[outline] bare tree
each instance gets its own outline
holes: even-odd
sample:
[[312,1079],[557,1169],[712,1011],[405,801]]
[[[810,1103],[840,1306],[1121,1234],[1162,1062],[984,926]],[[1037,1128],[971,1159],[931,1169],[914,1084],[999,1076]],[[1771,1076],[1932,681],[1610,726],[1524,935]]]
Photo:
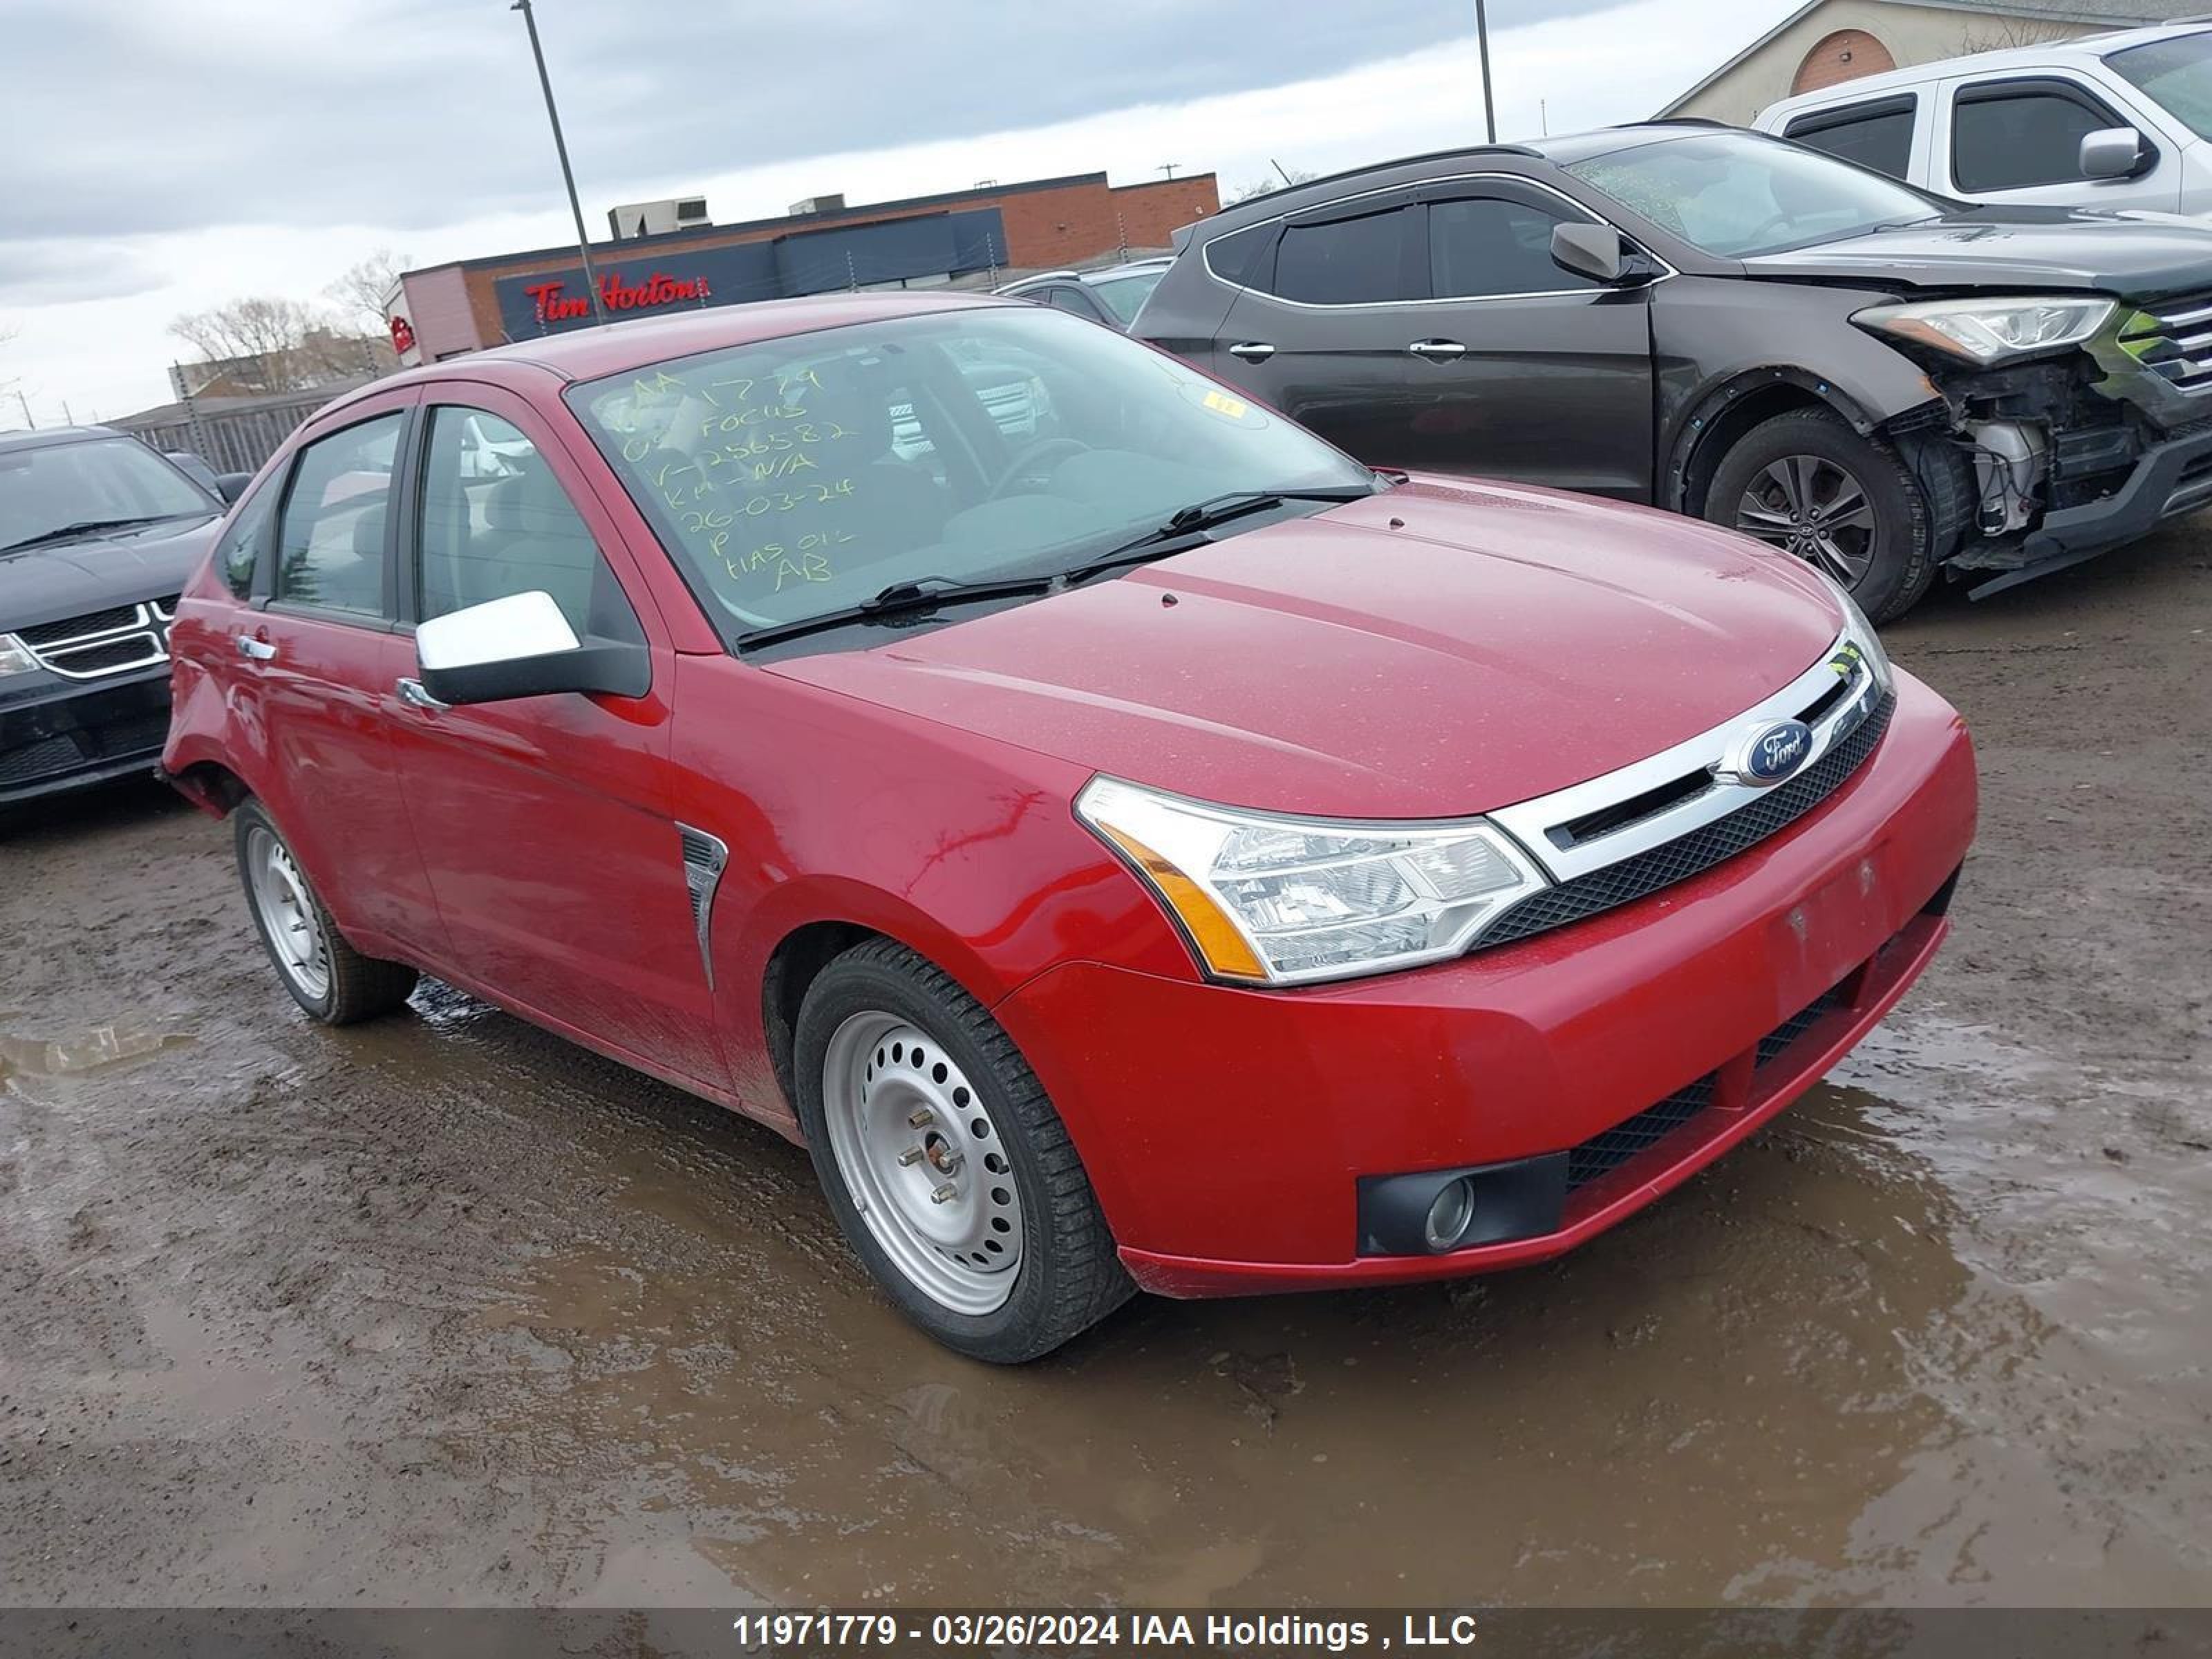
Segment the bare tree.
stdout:
[[385,300],[400,275],[411,267],[411,256],[380,246],[346,270],[325,289],[325,295],[349,316],[365,320],[373,331],[381,331],[386,325]]
[[1958,55],[1971,55],[1988,52],[2049,44],[2074,38],[2085,30],[2066,24],[2021,17],[1987,17],[1968,26],[1961,34]]
[[337,365],[331,354],[336,340],[329,315],[303,302],[274,296],[253,296],[232,301],[201,312],[182,314],[171,322],[169,331],[193,347],[207,362],[240,364],[240,377],[267,392],[292,391],[309,384]]
[[1224,205],[1231,205],[1271,192],[1309,181],[1317,175],[1310,171],[1298,168],[1286,169],[1286,177],[1266,178],[1250,181],[1233,190],[1225,199]]

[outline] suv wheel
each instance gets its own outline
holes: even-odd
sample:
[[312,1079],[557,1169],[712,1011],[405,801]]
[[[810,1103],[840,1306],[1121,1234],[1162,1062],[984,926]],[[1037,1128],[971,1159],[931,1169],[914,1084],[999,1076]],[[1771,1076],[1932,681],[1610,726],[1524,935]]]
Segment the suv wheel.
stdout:
[[242,884],[261,939],[284,988],[309,1015],[325,1024],[345,1024],[388,1012],[403,1005],[418,980],[413,967],[364,956],[345,941],[272,820],[258,801],[247,801],[234,812],[235,842]]
[[1872,622],[1883,623],[1903,614],[1924,594],[1934,576],[1929,508],[1921,486],[1896,451],[1857,434],[1838,417],[1823,410],[1780,416],[1755,428],[1723,457],[1707,492],[1705,515],[1811,563],[1844,586]]
[[872,1276],[909,1319],[945,1346],[981,1360],[1018,1364],[1052,1351],[1102,1318],[1133,1292],[1075,1149],[1035,1075],[997,1022],[945,974],[902,946],[880,939],[853,948],[827,966],[807,989],[795,1031],[796,1105],[814,1165],[841,1229]]

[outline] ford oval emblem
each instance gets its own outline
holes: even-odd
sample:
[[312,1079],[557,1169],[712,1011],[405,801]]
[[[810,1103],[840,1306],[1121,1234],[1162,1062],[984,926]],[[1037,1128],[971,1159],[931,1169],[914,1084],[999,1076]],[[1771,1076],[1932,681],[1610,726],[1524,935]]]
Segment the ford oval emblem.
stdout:
[[1750,729],[1739,742],[1726,770],[1737,782],[1763,787],[1778,784],[1796,774],[1806,763],[1813,747],[1813,731],[1804,721],[1792,720],[1764,723]]

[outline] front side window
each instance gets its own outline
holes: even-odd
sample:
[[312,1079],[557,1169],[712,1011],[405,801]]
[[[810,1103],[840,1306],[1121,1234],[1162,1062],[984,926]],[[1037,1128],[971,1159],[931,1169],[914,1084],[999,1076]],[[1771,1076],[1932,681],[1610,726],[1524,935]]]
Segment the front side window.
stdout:
[[[700,594],[734,635],[851,606],[897,583],[954,582],[1064,571],[1159,526],[1181,508],[1237,490],[1373,489],[1373,475],[1324,442],[1161,353],[1040,307],[1010,307],[906,314],[689,357],[570,389],[568,403]],[[1319,505],[1289,501],[1221,527],[1225,536]]]
[[0,550],[34,543],[48,543],[192,517],[212,518],[221,507],[178,470],[136,439],[118,437],[51,445],[37,445],[0,450]]
[[1054,308],[1094,321],[1104,320],[1098,309],[1080,289],[1063,284],[1055,284],[1046,290],[1046,302]]
[[1916,190],[1791,143],[1746,133],[1711,132],[1651,140],[1572,163],[1565,170],[1620,205],[1711,255],[1729,258],[1748,258],[1857,235],[1889,225],[1921,222],[1936,216],[1941,204]]
[[385,550],[392,477],[403,416],[395,412],[347,428],[304,447],[297,458],[280,521],[274,599],[359,615],[382,617],[387,611]]
[[1165,266],[1136,274],[1103,280],[1090,283],[1090,292],[1103,301],[1124,326],[1133,322],[1144,303],[1165,274]]
[[1409,298],[1404,281],[1404,240],[1411,222],[1412,209],[1403,207],[1358,216],[1285,226],[1277,252],[1273,292],[1283,298],[1304,303],[1340,305],[1379,303]]
[[1600,287],[1595,281],[1563,270],[1551,257],[1551,233],[1564,219],[1532,204],[1499,198],[1469,198],[1435,202],[1428,209],[1431,293],[1436,298],[1493,297]]
[[2104,59],[2111,69],[2201,137],[2212,137],[2212,32],[2199,32],[2113,52]]
[[2121,125],[2118,119],[2078,98],[2047,88],[1998,94],[1960,92],[1954,104],[1953,124],[1953,167],[1955,187],[1968,194],[2081,180],[2079,146],[2087,134]]
[[1917,99],[1910,96],[1841,111],[1826,111],[1797,118],[1789,124],[1784,135],[1794,142],[1844,161],[1901,179],[1908,175]]
[[534,443],[515,426],[494,414],[460,405],[438,405],[432,409],[422,479],[421,531],[417,541],[417,605],[424,620],[478,604],[532,591],[551,595],[579,637],[642,638],[633,611],[584,522]]

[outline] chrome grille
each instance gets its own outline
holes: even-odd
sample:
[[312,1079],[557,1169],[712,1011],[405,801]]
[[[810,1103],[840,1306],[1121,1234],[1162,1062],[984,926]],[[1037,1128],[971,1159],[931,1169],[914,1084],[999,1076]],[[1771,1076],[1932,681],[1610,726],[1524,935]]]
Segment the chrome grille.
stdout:
[[111,607],[75,617],[13,630],[40,665],[66,678],[87,680],[141,670],[167,661],[167,629],[174,615],[179,596],[170,595],[133,605]]
[[2212,390],[2212,293],[2201,293],[2161,301],[2156,312],[2147,310],[2123,337],[2123,345],[2148,368],[2182,390],[2191,392]]

